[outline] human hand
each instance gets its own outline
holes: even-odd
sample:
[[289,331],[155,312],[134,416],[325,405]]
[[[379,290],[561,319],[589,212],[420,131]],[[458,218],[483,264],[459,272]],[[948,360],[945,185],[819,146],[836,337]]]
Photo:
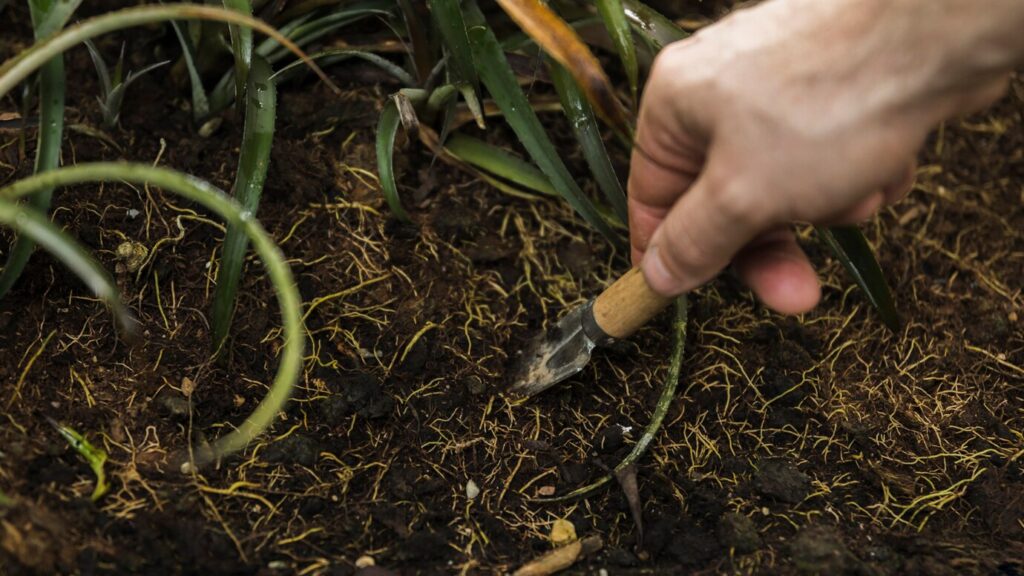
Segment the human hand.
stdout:
[[821,296],[817,276],[789,227],[794,221],[830,224],[857,223],[908,192],[913,182],[916,153],[931,128],[946,117],[985,106],[1003,93],[1006,73],[971,69],[970,82],[956,83],[938,72],[961,62],[939,47],[956,42],[952,29],[965,23],[938,19],[926,27],[918,24],[924,4],[916,0],[774,0],[738,12],[684,41],[668,46],[656,59],[642,101],[629,181],[629,212],[633,261],[641,265],[651,288],[665,295],[680,294],[709,281],[732,261],[737,274],[767,306],[783,313],[801,313],[814,307]]

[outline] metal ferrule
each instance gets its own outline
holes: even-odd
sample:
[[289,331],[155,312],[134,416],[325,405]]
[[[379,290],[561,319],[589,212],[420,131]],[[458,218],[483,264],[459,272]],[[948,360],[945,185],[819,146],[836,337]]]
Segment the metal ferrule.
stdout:
[[592,299],[586,303],[581,315],[581,319],[582,331],[593,344],[597,346],[608,346],[614,342],[615,338],[606,333],[597,322],[594,313],[594,307],[595,299]]

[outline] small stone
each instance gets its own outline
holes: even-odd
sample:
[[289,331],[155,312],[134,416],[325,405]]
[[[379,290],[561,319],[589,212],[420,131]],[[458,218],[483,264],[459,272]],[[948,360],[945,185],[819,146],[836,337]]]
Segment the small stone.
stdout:
[[196,385],[194,381],[187,377],[183,377],[181,384],[181,390],[183,395],[187,398],[191,397],[192,393],[196,390]]
[[469,480],[466,484],[465,489],[466,495],[469,500],[473,500],[478,497],[481,491],[477,484],[473,480]]
[[355,565],[358,568],[365,568],[376,565],[374,558],[368,555],[363,555],[356,560]]
[[549,538],[555,547],[561,547],[578,539],[574,525],[569,521],[565,519],[558,519],[553,523]]
[[115,254],[118,260],[123,263],[128,272],[136,272],[145,262],[149,254],[148,248],[140,243],[131,241],[126,241],[117,246]]
[[208,138],[214,134],[219,129],[223,122],[223,117],[214,117],[203,124],[198,131],[199,136],[203,138]]
[[546,485],[548,486],[543,486],[539,487],[537,491],[537,495],[543,497],[549,497],[554,495],[556,490],[554,486]]

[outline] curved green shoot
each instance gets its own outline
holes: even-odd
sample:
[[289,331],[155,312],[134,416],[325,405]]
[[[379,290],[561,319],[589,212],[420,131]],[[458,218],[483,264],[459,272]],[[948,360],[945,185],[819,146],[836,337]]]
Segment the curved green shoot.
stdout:
[[63,168],[31,176],[0,188],[0,198],[12,199],[28,195],[42,189],[93,182],[124,181],[140,185],[149,184],[178,194],[187,199],[203,205],[227,221],[229,226],[236,226],[244,230],[266,269],[279,303],[283,321],[283,343],[278,370],[267,394],[250,416],[235,430],[215,442],[210,451],[197,456],[196,464],[200,465],[243,448],[272,424],[288,400],[301,372],[305,334],[302,322],[301,301],[291,272],[278,247],[258,222],[249,215],[224,193],[206,182],[168,169],[139,164],[119,163],[92,163]]
[[197,19],[218,21],[246,26],[270,36],[304,61],[333,90],[337,92],[338,88],[305,54],[298,46],[275,29],[260,20],[221,8],[187,4],[168,4],[139,6],[101,15],[75,24],[56,35],[42,40],[8,60],[0,68],[0,96],[6,94],[51,58],[88,39],[116,30],[163,21]]
[[634,110],[638,103],[638,65],[636,51],[630,26],[621,0],[595,0],[596,6],[621,60],[629,84]]
[[[39,210],[27,205],[21,205],[6,199],[0,194],[0,223],[14,230],[29,243],[40,245],[75,273],[97,297],[107,303],[124,333],[131,333],[135,326],[134,318],[119,297],[116,285],[109,275],[84,248],[54,224]],[[41,187],[36,190],[52,190],[54,187]]]
[[143,75],[169,63],[169,60],[149,65],[138,71],[129,71],[127,75],[123,75],[123,68],[126,45],[122,44],[121,51],[112,74],[92,40],[84,40],[100,81],[101,94],[98,98],[103,117],[103,126],[108,129],[114,127],[118,123],[125,94],[128,87]]
[[509,181],[521,187],[549,196],[558,197],[557,193],[543,173],[533,165],[511,154],[503,149],[473,137],[460,133],[453,133],[445,144],[445,148],[459,159],[491,174]]
[[589,198],[583,193],[562,161],[518,83],[508,63],[501,46],[474,0],[466,2],[464,17],[477,72],[511,127],[534,161],[562,197],[582,216],[584,220],[614,244],[621,245],[622,239],[604,220]]
[[400,220],[406,222],[410,222],[410,217],[402,205],[399,195],[395,178],[393,160],[394,144],[400,122],[400,114],[394,98],[389,98],[385,104],[380,116],[376,133],[376,152],[379,178],[383,194],[393,214]]
[[572,76],[557,62],[549,59],[549,67],[554,85],[559,95],[565,113],[575,134],[584,156],[599,187],[620,222],[624,224],[628,221],[628,213],[626,195],[612,165],[602,138],[597,120],[590,105],[583,96]]
[[840,261],[866,295],[873,306],[878,312],[885,326],[894,332],[899,332],[901,322],[890,289],[872,248],[863,234],[857,226],[838,226],[834,227],[817,227],[816,230],[831,250]]
[[649,423],[642,435],[628,455],[615,467],[613,471],[594,482],[564,495],[548,498],[533,499],[538,502],[549,503],[560,502],[585,496],[611,481],[617,473],[633,464],[642,456],[660,428],[675,396],[680,377],[683,354],[685,346],[688,321],[688,300],[685,294],[676,299],[676,313],[672,324],[673,346],[664,386]]
[[110,486],[105,475],[104,466],[108,458],[106,452],[94,446],[80,433],[68,426],[60,424],[54,419],[47,416],[48,421],[79,455],[85,459],[96,477],[96,484],[90,498],[94,502],[98,500],[109,491]]
[[[406,70],[387,59],[377,54],[363,50],[349,49],[329,49],[309,55],[310,59],[318,62],[321,67],[325,68],[333,64],[353,58],[358,58],[373,64],[394,77],[405,86],[411,87],[415,86],[416,82],[412,75]],[[301,61],[296,61],[285,66],[273,74],[271,79],[277,82],[289,80],[298,70],[305,70]]]
[[[270,79],[273,72],[269,64],[261,56],[256,56],[250,62],[246,92],[247,98],[240,156],[233,189],[235,198],[248,214],[256,214],[268,170],[275,124],[276,106],[276,87]],[[216,287],[212,311],[212,328],[214,349],[219,353],[227,339],[235,307],[237,291],[249,242],[240,226],[229,225],[221,250],[221,260],[216,279]]]
[[[39,87],[40,116],[34,169],[36,173],[56,168],[59,164],[64,123],[65,90],[64,55],[56,55],[40,67]],[[80,1],[30,0],[29,5],[36,40],[44,39],[63,26],[70,17]],[[0,298],[14,286],[24,269],[34,248],[34,243],[28,238],[19,235],[12,246],[6,262],[0,276]],[[44,189],[27,200],[30,206],[44,213],[48,211],[52,200],[52,189]]]

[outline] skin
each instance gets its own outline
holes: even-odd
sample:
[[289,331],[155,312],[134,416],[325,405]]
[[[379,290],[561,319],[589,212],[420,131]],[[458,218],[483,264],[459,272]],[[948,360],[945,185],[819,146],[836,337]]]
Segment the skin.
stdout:
[[916,155],[930,130],[943,120],[983,108],[1003,95],[1010,71],[1024,61],[1024,0],[769,0],[752,8],[740,10],[688,39],[666,47],[656,60],[643,95],[629,182],[629,211],[633,260],[654,290],[669,297],[696,289],[732,264],[736,273],[769,308],[791,315],[811,310],[821,298],[818,277],[791,231],[791,223],[840,224],[861,222],[912,189]]

